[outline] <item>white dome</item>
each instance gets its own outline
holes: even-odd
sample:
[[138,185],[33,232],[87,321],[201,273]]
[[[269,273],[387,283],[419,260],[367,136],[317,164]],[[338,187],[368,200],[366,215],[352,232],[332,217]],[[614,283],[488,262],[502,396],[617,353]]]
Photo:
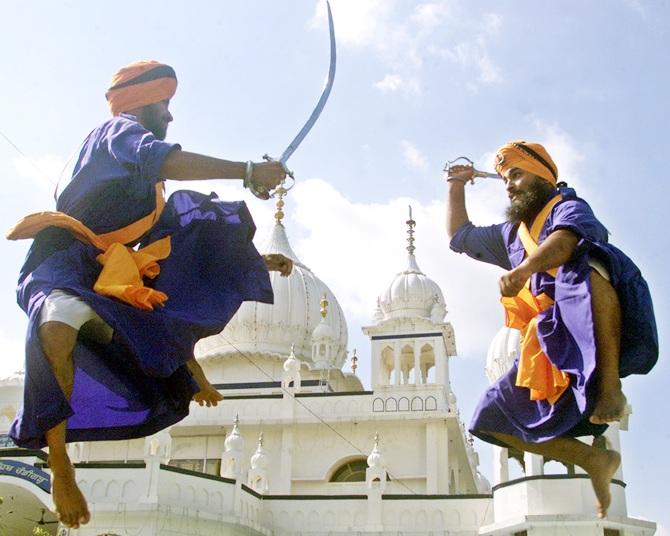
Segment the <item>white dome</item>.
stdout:
[[226,452],[242,452],[244,449],[244,441],[242,437],[239,432],[239,419],[240,418],[236,417],[233,429],[230,435],[225,439],[224,443],[224,447]]
[[261,354],[284,358],[289,354],[293,344],[297,359],[312,365],[312,334],[321,321],[320,310],[320,299],[326,293],[330,305],[326,322],[330,330],[334,343],[333,365],[340,369],[345,361],[348,336],[346,323],[343,312],[331,290],[306,266],[299,260],[289,244],[283,225],[278,222],[274,227],[269,240],[261,250],[263,254],[280,253],[292,259],[294,263],[293,271],[289,277],[281,277],[278,272],[270,272],[275,304],[271,305],[245,301],[220,335],[209,337],[199,342],[196,348],[196,355],[200,358],[215,356],[237,355],[239,352]]
[[437,323],[442,322],[446,313],[445,301],[440,287],[422,272],[418,266],[414,254],[409,254],[408,259],[408,264],[405,270],[397,274],[386,291],[379,296],[378,307],[381,311],[384,319],[417,317],[430,319]]
[[256,451],[252,456],[250,461],[250,465],[251,469],[256,469],[263,470],[268,468],[269,462],[263,446],[263,437],[261,433]]
[[370,468],[386,468],[386,462],[384,457],[378,447],[378,439],[376,436],[374,447],[367,459],[367,463]]
[[506,327],[502,327],[497,333],[490,344],[487,355],[485,371],[490,383],[494,383],[496,380],[510,369],[519,353],[520,349],[520,332],[516,329]]

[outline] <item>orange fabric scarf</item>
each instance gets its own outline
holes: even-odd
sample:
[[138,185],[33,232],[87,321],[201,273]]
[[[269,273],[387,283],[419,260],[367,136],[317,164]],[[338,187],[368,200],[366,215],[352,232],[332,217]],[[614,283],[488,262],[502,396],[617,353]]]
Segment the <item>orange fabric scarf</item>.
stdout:
[[[530,389],[530,400],[547,400],[552,406],[569,386],[570,378],[553,364],[542,350],[537,333],[537,315],[551,306],[555,302],[544,293],[534,297],[530,290],[530,280],[516,297],[502,297],[501,301],[505,309],[506,325],[520,330],[522,336],[521,349],[516,380],[516,385]],[[519,236],[528,256],[538,248],[537,240],[551,210],[562,198],[558,195],[549,201],[535,219],[529,231],[524,222],[519,225]],[[547,272],[555,277],[558,269],[552,269]]]
[[142,277],[155,278],[160,272],[158,261],[166,258],[170,255],[171,243],[169,235],[141,249],[135,250],[125,245],[134,243],[146,233],[159,218],[165,204],[163,193],[164,185],[160,181],[156,186],[156,209],[146,216],[127,226],[109,233],[97,234],[73,217],[60,212],[44,212],[31,214],[21,219],[7,234],[7,238],[13,240],[33,238],[42,230],[52,226],[69,230],[78,240],[90,244],[104,252],[96,258],[104,266],[94,286],[94,291],[104,295],[116,298],[137,308],[147,310],[153,310],[155,306],[163,304],[169,297],[164,293],[144,286]]

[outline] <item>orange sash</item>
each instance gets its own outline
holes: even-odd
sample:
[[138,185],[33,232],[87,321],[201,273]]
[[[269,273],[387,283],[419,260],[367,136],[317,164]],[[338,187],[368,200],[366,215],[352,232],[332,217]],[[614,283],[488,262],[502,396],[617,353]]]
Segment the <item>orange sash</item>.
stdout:
[[[546,400],[553,405],[568,387],[570,380],[568,375],[557,368],[542,351],[537,334],[537,315],[551,306],[555,302],[544,293],[534,297],[530,290],[529,280],[516,297],[502,297],[501,301],[505,309],[507,326],[521,330],[522,338],[521,349],[516,380],[516,385],[530,389],[530,400]],[[529,231],[523,221],[519,228],[519,236],[527,255],[531,255],[538,247],[537,241],[540,233],[552,208],[562,199],[558,195],[549,201],[535,219]],[[546,271],[555,278],[557,268]]]
[[165,204],[163,182],[158,182],[155,189],[156,201],[156,209],[146,216],[123,228],[105,234],[97,234],[75,218],[60,212],[44,212],[31,214],[21,219],[6,235],[9,240],[33,238],[41,231],[52,226],[69,230],[78,240],[92,245],[104,252],[95,258],[104,266],[92,290],[98,293],[116,298],[139,309],[151,310],[157,305],[161,305],[169,298],[165,293],[145,287],[142,278],[146,276],[152,279],[159,275],[160,269],[157,261],[169,257],[171,245],[169,235],[137,251],[125,245],[134,243],[140,238],[153,226],[160,216]]

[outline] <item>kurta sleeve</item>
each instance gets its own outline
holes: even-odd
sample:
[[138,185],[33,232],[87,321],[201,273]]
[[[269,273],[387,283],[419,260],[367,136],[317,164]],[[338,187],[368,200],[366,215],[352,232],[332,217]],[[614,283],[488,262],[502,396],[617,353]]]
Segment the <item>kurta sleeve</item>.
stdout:
[[489,226],[475,226],[470,222],[465,222],[458,230],[450,242],[450,248],[457,253],[465,253],[469,256],[477,260],[499,266],[507,270],[511,269],[511,265],[508,257],[504,236],[504,232],[505,224],[500,224]]

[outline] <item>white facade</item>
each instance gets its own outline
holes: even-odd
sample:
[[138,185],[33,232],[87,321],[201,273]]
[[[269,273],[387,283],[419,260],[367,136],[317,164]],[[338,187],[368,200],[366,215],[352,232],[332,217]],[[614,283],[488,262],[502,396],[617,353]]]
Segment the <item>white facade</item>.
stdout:
[[[215,409],[192,405],[190,416],[171,428],[146,439],[74,444],[69,446],[80,486],[92,509],[92,521],[71,535],[306,535],[370,534],[441,535],[599,535],[652,536],[655,524],[628,518],[621,472],[612,486],[614,500],[607,520],[598,520],[594,513],[595,499],[587,477],[569,468],[564,475],[545,475],[541,458],[527,455],[524,460],[525,478],[509,481],[507,449],[495,449],[494,490],[478,471],[479,458],[460,418],[449,380],[449,360],[456,355],[455,337],[440,288],[419,269],[414,253],[411,219],[407,265],[379,297],[374,324],[363,329],[371,341],[372,389],[366,392],[356,374],[342,371],[347,353],[347,329],[343,313],[333,293],[294,255],[283,227],[280,201],[276,224],[265,252],[281,252],[295,260],[294,273],[286,279],[272,273],[276,305],[245,304],[221,334],[199,342],[196,353],[206,373],[226,397]],[[4,527],[11,536],[31,534],[32,524],[22,518],[39,519],[42,508],[53,508],[49,493],[35,483],[48,475],[42,452],[0,449],[0,494],[6,501],[0,508],[0,536]],[[6,434],[21,398],[22,378],[17,375],[0,383],[0,434]],[[513,334],[503,330],[492,345],[488,361],[489,375],[503,369],[516,348]],[[608,431],[609,444],[618,449],[618,426]],[[56,534],[55,523],[40,526]],[[2,509],[11,502],[14,515]],[[44,520],[54,519],[47,510]]]

